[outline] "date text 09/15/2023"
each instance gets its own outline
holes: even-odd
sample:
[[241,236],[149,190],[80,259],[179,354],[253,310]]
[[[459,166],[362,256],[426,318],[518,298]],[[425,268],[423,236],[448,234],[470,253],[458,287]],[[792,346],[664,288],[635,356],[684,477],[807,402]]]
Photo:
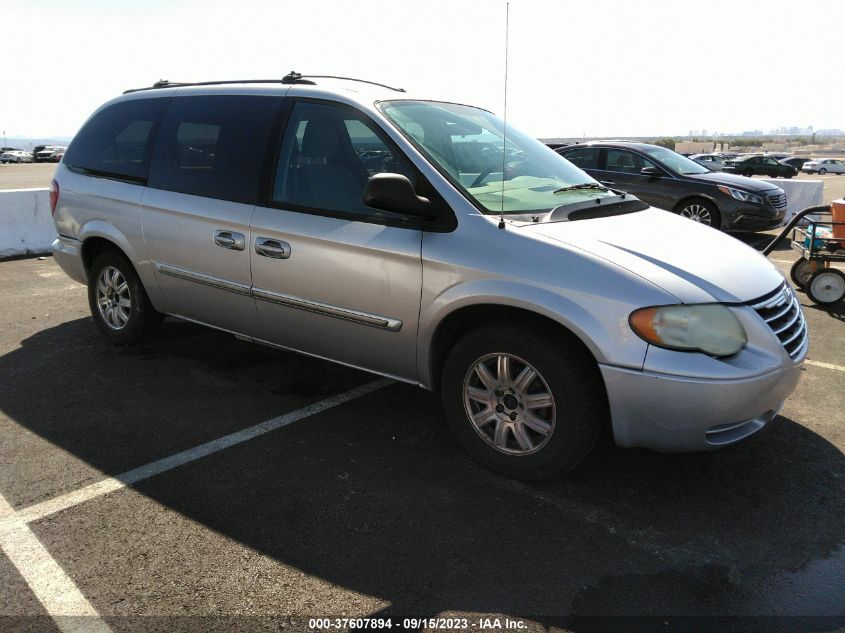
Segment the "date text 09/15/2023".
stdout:
[[374,618],[370,617],[354,618],[310,618],[308,622],[309,630],[350,630],[357,629],[368,630],[391,629],[417,631],[423,629],[450,630],[476,630],[481,631],[504,630],[523,630],[527,628],[526,624],[523,620],[504,617],[445,617],[409,618]]

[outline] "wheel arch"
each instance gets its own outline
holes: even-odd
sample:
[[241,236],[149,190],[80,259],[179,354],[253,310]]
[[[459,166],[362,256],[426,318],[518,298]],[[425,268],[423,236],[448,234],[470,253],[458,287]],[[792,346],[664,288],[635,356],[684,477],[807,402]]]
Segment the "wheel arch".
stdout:
[[138,275],[151,302],[156,310],[163,313],[168,312],[168,307],[154,274],[152,267],[145,257],[140,257],[130,241],[113,224],[100,220],[93,220],[84,224],[77,235],[81,243],[80,253],[86,277],[91,266],[98,255],[106,250],[112,250],[119,253],[128,259]]
[[442,371],[449,352],[457,340],[470,331],[489,324],[519,324],[525,328],[540,329],[565,337],[596,362],[597,366],[604,359],[599,349],[586,338],[582,332],[576,333],[576,328],[570,323],[563,323],[559,317],[555,318],[544,312],[548,311],[538,307],[515,306],[488,300],[481,303],[476,303],[460,306],[449,312],[439,321],[430,338],[422,348],[427,352],[421,364],[423,384],[433,390],[439,390]]
[[137,271],[135,254],[128,240],[112,225],[101,220],[94,220],[84,224],[80,229],[79,234],[81,245],[81,255],[86,274],[98,255],[106,250],[115,250],[129,259]]
[[111,240],[107,238],[99,236],[92,236],[82,242],[81,255],[84,268],[87,275],[97,257],[102,253],[108,251],[113,251],[125,256],[126,254],[121,247]]

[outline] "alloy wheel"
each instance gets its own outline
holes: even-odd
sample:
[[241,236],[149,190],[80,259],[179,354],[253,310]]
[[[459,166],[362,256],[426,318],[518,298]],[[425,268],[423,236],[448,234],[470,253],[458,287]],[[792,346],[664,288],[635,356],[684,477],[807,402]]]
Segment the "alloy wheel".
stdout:
[[131,314],[132,304],[128,283],[122,273],[114,267],[108,266],[103,268],[98,277],[96,291],[98,309],[104,323],[111,329],[120,330],[124,328],[128,322]]
[[555,428],[556,416],[554,397],[547,383],[538,370],[524,360],[512,354],[495,353],[483,356],[473,363],[465,377],[463,385],[464,408],[475,431],[492,447],[504,453],[514,455],[526,455],[538,451],[549,441]]
[[712,224],[712,217],[708,208],[701,204],[694,203],[683,208],[680,213],[681,216],[709,226]]

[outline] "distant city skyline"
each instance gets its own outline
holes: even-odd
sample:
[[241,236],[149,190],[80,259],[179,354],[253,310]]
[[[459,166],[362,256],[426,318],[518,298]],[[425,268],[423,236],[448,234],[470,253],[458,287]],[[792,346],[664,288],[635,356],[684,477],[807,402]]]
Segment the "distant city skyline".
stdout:
[[713,131],[708,131],[706,128],[700,129],[689,130],[687,136],[719,137],[762,136],[797,136],[838,137],[845,136],[845,130],[837,128],[828,128],[816,129],[811,125],[806,127],[790,126],[782,126],[778,128],[773,128],[766,131],[759,129],[727,132]]

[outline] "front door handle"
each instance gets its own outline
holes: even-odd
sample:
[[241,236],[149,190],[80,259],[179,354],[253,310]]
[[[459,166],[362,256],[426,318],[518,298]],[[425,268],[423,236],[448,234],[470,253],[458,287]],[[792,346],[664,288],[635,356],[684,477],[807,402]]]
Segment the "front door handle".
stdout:
[[214,232],[214,244],[223,248],[234,250],[243,251],[245,247],[245,236],[240,233],[224,230],[218,230]]
[[276,259],[288,259],[291,254],[291,246],[286,242],[270,238],[258,237],[255,242],[255,252],[259,255]]

